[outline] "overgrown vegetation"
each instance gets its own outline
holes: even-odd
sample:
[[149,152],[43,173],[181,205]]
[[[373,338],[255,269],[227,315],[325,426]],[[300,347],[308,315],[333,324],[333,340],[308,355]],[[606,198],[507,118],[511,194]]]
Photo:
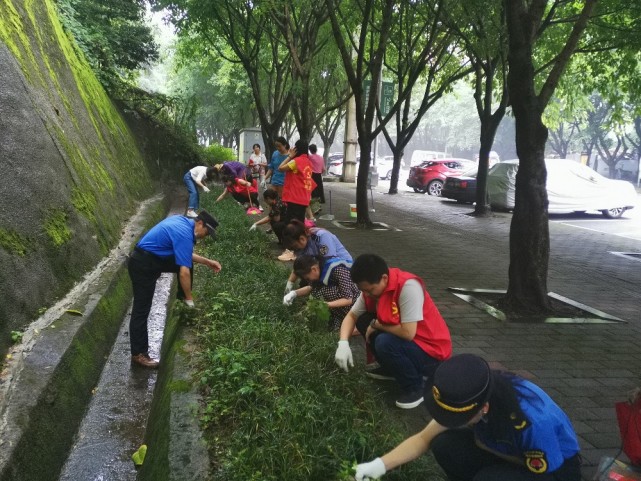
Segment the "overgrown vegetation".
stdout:
[[[196,315],[190,317],[199,335],[199,365],[196,380],[205,396],[201,416],[214,463],[214,479],[228,481],[267,480],[280,481],[349,479],[348,472],[352,462],[369,460],[391,448],[406,435],[373,385],[358,367],[347,375],[334,365],[336,335],[308,326],[299,312],[306,301],[301,299],[292,307],[282,306],[282,292],[288,271],[285,266],[274,260],[269,240],[261,232],[247,232],[250,221],[239,206],[232,202],[213,205],[214,193],[205,198],[206,206],[221,222],[216,242],[203,242],[200,253],[222,262],[223,270],[215,276],[203,268],[196,269]],[[425,456],[420,460],[387,475],[386,479],[438,479],[432,458]],[[303,311],[321,313],[315,306]]]

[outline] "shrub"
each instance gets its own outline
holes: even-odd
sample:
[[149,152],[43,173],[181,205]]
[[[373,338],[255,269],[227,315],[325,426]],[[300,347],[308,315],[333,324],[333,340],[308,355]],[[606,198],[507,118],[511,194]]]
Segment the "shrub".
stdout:
[[218,144],[212,144],[207,147],[203,148],[204,154],[208,165],[211,165],[227,161],[231,161],[236,160],[236,156],[234,152],[231,148],[227,148],[222,146]]

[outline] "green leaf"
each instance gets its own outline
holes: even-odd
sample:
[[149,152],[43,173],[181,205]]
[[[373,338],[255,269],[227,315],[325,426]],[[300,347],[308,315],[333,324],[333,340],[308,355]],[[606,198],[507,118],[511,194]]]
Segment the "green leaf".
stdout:
[[132,459],[135,465],[136,466],[140,466],[143,464],[147,451],[147,445],[144,444],[140,446],[140,448],[132,455]]

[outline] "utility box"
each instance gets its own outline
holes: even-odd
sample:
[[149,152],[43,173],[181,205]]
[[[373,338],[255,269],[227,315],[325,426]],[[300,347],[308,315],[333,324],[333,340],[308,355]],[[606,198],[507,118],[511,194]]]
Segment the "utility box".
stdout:
[[378,182],[379,178],[378,170],[376,165],[370,165],[368,172],[367,188],[370,189],[378,186]]
[[242,163],[247,164],[253,151],[252,147],[255,143],[261,145],[261,152],[265,152],[266,150],[263,144],[262,132],[260,128],[245,128],[240,131],[240,139],[238,151],[238,161]]

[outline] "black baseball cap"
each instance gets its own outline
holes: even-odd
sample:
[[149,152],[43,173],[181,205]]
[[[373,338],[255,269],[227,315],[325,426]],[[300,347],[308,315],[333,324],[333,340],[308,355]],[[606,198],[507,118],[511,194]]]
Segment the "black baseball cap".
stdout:
[[216,234],[216,229],[219,224],[217,220],[211,215],[206,211],[203,210],[198,213],[196,220],[197,222],[199,220],[203,222],[209,234],[214,239]]
[[425,400],[427,409],[434,420],[443,426],[450,428],[461,427],[468,423],[481,409],[491,394],[491,369],[485,360],[473,354],[461,354],[452,357],[439,365],[434,374],[434,382],[431,388],[431,393],[426,393]]

